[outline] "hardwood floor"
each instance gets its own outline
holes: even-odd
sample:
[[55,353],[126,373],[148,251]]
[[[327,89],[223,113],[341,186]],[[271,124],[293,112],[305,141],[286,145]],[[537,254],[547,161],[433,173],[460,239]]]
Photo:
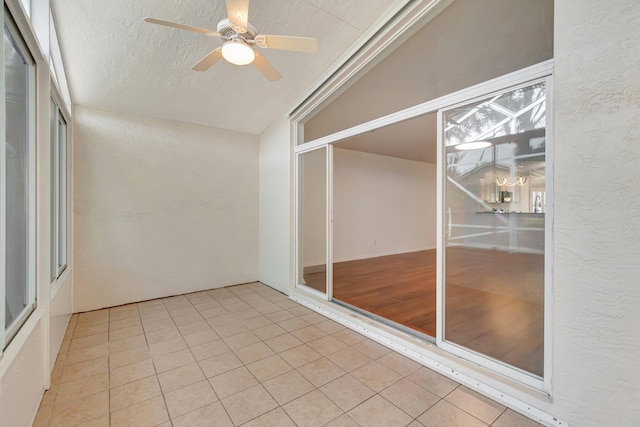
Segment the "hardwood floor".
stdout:
[[[544,259],[542,255],[507,252],[456,247],[449,247],[446,256],[446,304],[445,335],[447,340],[540,376],[543,368],[543,290]],[[436,265],[435,250],[423,251],[344,262],[334,264],[333,298],[434,337],[436,321]],[[324,292],[325,272],[305,275],[306,284]]]

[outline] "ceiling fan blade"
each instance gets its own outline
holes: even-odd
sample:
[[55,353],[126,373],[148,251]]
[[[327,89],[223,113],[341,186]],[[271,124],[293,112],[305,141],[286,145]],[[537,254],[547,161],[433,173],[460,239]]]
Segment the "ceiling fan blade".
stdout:
[[254,49],[255,53],[255,58],[252,63],[269,81],[273,82],[278,80],[282,77],[277,70],[267,61],[265,57],[260,54],[259,52]]
[[315,53],[318,49],[318,41],[314,38],[272,35],[258,35],[255,39],[256,43],[259,47],[284,50],[306,52]]
[[248,27],[248,18],[249,0],[226,0],[226,4],[229,22],[230,22],[233,30],[241,34],[246,32]]
[[201,60],[192,67],[193,70],[198,71],[205,71],[213,65],[222,58],[222,48],[220,47],[211,52],[207,55]]
[[211,30],[193,26],[172,22],[148,17],[144,19],[144,21],[150,23],[185,30],[205,34],[211,36],[221,36],[218,32]]

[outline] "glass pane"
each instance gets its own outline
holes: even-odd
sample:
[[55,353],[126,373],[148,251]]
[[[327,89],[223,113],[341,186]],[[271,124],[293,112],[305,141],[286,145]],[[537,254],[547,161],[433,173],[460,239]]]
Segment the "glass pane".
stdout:
[[326,171],[327,148],[316,150],[299,155],[299,199],[298,203],[299,221],[299,231],[298,235],[299,253],[298,283],[322,292],[326,294],[326,269],[327,265],[326,250],[327,202]]
[[444,117],[447,175],[445,186],[445,237],[446,245],[445,294],[445,340],[538,376],[543,376],[545,208],[545,131],[546,95],[544,82],[514,90],[468,105],[447,111]]
[[6,202],[7,206],[6,219],[6,280],[5,327],[7,330],[30,303],[29,297],[28,259],[29,219],[28,192],[29,162],[28,130],[29,66],[20,53],[5,26],[4,37],[6,126]]
[[437,144],[437,113],[431,113],[381,128],[335,143],[333,153],[333,299],[376,315],[410,333],[417,333],[435,337],[436,325],[436,296]]
[[58,219],[58,266],[58,275],[66,264],[67,252],[67,176],[67,124],[60,119],[58,128],[59,132],[58,141],[58,160],[59,168],[58,172],[59,192],[58,196],[59,198],[58,206],[59,210]]
[[59,198],[58,191],[59,187],[58,178],[58,171],[59,167],[58,160],[58,131],[57,127],[58,119],[58,108],[52,98],[50,105],[51,153],[51,280],[53,281],[57,278],[58,270],[58,222],[58,204]]

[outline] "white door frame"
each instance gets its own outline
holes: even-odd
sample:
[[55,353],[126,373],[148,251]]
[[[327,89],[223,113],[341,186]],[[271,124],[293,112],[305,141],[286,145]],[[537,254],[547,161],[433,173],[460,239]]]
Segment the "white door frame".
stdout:
[[[295,133],[293,152],[295,156],[295,254],[296,288],[331,301],[332,293],[333,229],[333,187],[333,144],[370,131],[429,113],[438,112],[438,145],[437,184],[438,188],[437,245],[437,281],[436,300],[437,308],[436,345],[446,351],[464,358],[546,394],[551,395],[552,361],[552,260],[553,201],[552,124],[552,88],[553,60],[548,60],[461,90],[320,138],[304,143],[303,125],[305,118],[311,115],[315,110],[308,110],[307,114],[295,116],[292,120],[293,128],[301,130]],[[523,86],[539,80],[545,80],[547,84],[547,131],[546,174],[549,187],[545,231],[545,280],[544,335],[544,377],[540,378],[526,373],[516,368],[498,362],[450,343],[444,340],[444,277],[443,273],[444,261],[444,171],[444,151],[442,135],[442,111],[455,105],[467,103],[494,93],[506,91],[514,87]],[[319,149],[327,147],[326,175],[327,184],[327,294],[321,293],[307,287],[299,287],[297,281],[299,274],[299,156],[304,153]]]
[[[295,288],[304,292],[329,301],[331,300],[332,290],[332,261],[333,257],[332,244],[332,202],[333,198],[332,191],[332,161],[333,147],[330,145],[317,146],[307,147],[308,149],[296,151],[294,162],[294,204],[295,241],[294,250],[294,264]],[[326,273],[325,292],[322,292],[300,283],[299,279],[303,276],[302,271],[303,268],[300,257],[300,253],[302,248],[302,243],[299,237],[301,224],[301,199],[300,194],[301,168],[300,159],[302,155],[315,151],[324,150],[325,150],[325,186],[326,190],[325,195],[326,199],[325,203],[326,209],[325,215],[326,227],[325,240],[326,244],[325,253]]]

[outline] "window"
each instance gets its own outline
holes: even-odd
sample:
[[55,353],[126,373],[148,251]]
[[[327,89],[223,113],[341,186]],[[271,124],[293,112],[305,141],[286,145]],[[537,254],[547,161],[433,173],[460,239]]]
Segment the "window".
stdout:
[[52,281],[60,277],[67,265],[67,124],[57,103],[52,98],[51,105],[51,157],[52,161],[51,174],[51,203],[52,261]]
[[15,335],[35,307],[35,132],[35,64],[17,28],[5,9],[3,51],[4,79],[4,129],[0,130],[0,250],[0,298],[5,300],[0,305],[0,339],[4,348]]

